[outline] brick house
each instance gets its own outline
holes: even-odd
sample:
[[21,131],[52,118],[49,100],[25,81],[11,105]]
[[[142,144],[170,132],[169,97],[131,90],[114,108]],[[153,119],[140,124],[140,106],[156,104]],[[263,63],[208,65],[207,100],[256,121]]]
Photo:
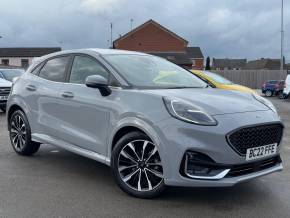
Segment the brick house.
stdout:
[[38,57],[49,54],[54,52],[61,51],[61,48],[57,47],[37,47],[31,48],[28,47],[24,48],[0,48],[0,65],[8,67],[8,66],[13,67],[20,67],[25,69],[29,68],[28,67],[32,62],[33,58]]
[[151,19],[148,21],[129,32],[117,39],[113,43],[113,48],[126,50],[137,51],[148,53],[165,58],[170,61],[179,65],[186,68],[192,69],[203,69],[204,58],[200,48],[198,47],[188,47],[188,41],[179,36],[158,23]]

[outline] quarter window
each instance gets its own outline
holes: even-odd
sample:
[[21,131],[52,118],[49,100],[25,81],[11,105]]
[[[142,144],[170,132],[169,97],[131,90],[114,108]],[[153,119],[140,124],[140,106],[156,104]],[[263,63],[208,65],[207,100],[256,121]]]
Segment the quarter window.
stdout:
[[63,56],[65,57],[60,57],[49,60],[47,62],[41,70],[39,76],[42,78],[53,81],[58,82],[64,82],[65,80],[65,78],[66,68],[69,61],[69,57],[67,56]]
[[103,76],[103,77],[108,79],[109,78],[109,74],[105,68],[98,62],[92,58],[83,56],[75,56],[72,67],[71,72],[70,79],[70,83],[84,84],[87,77],[93,75],[98,75]]
[[40,64],[32,70],[31,73],[35,75],[38,75],[38,73],[42,65],[43,64]]

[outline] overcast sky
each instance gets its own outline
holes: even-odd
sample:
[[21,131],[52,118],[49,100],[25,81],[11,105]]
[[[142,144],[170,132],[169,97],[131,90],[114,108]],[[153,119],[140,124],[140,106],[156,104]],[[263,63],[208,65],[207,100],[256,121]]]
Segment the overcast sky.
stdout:
[[[107,48],[110,35],[110,22],[113,22],[114,30],[114,39],[130,30],[130,19],[134,18],[133,28],[150,19],[153,19],[189,41],[189,46],[200,46],[205,56],[217,57],[244,58],[252,59],[263,57],[280,58],[280,20],[281,0],[275,0],[147,0],[0,0],[0,37],[0,47],[49,46],[60,46],[64,49],[95,47]],[[285,32],[285,55],[288,62],[290,62],[290,4],[289,0],[284,0],[285,4],[284,10]]]

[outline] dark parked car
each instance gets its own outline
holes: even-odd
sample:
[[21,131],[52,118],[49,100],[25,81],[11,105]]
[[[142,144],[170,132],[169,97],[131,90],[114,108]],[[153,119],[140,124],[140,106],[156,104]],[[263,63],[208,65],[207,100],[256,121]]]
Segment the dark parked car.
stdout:
[[284,84],[285,86],[285,81],[281,80],[272,80],[265,82],[262,86],[262,93],[266,95],[268,97],[279,95],[279,96],[283,94]]

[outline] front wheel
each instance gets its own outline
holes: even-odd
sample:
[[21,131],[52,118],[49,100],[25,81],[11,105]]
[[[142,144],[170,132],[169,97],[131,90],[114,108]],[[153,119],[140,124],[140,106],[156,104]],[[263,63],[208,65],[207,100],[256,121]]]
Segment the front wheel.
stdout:
[[10,140],[13,148],[17,154],[27,156],[32,155],[38,151],[40,146],[40,143],[34,142],[31,140],[31,132],[29,124],[25,114],[20,110],[16,110],[12,115],[9,121],[9,126]]
[[126,135],[119,140],[115,146],[112,153],[112,170],[115,178],[120,188],[127,193],[133,196],[141,198],[152,198],[158,196],[165,188],[163,173],[163,169],[161,159],[156,145],[151,141],[149,137],[144,134],[140,132],[131,132]]

